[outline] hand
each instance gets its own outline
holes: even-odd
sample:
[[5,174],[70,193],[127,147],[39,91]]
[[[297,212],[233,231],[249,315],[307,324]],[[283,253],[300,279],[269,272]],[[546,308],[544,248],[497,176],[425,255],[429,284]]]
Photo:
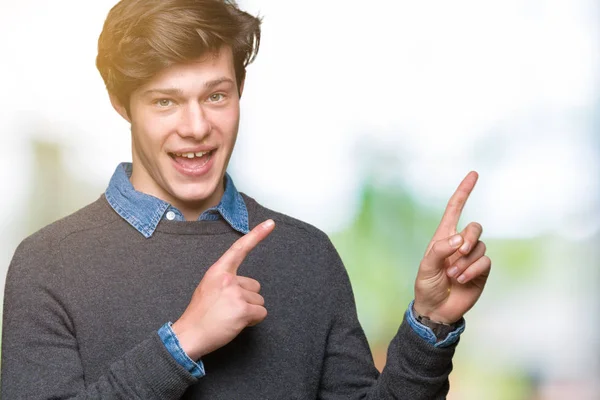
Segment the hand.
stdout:
[[415,284],[415,296],[414,309],[418,314],[429,317],[433,321],[451,324],[459,320],[478,300],[483,290],[491,269],[491,261],[485,254],[486,248],[484,243],[479,241],[482,231],[481,225],[475,222],[469,224],[461,233],[457,235],[457,225],[463,208],[478,179],[477,172],[470,172],[461,183],[449,201],[446,210],[420,265]]
[[237,271],[240,265],[252,249],[272,232],[274,228],[273,220],[267,220],[239,239],[208,269],[203,278],[193,293],[191,301],[179,319],[173,324],[172,328],[178,339],[183,350],[193,360],[198,360],[203,356],[225,345],[235,338],[245,327],[256,325],[265,319],[268,313],[264,305],[264,298],[259,294],[260,288],[259,282],[253,279],[237,275]]

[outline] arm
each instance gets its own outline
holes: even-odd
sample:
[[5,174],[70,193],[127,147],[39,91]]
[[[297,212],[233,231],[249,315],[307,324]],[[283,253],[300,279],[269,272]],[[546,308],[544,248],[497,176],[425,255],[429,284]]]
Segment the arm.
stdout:
[[400,326],[398,332],[389,345],[386,365],[381,374],[375,369],[367,340],[357,318],[355,303],[349,279],[342,262],[332,246],[331,257],[335,272],[334,279],[336,290],[332,296],[331,309],[334,315],[327,343],[318,398],[323,400],[344,399],[383,399],[422,400],[445,399],[449,388],[448,377],[452,369],[452,359],[456,343],[446,348],[438,348],[424,340],[414,332],[405,319]]
[[[324,399],[350,398],[397,399],[445,399],[449,389],[448,376],[452,369],[452,358],[457,342],[453,342],[464,326],[459,322],[458,329],[446,340],[438,343],[432,332],[417,323],[412,315],[412,309],[408,310],[397,334],[389,346],[386,366],[379,377],[374,373],[367,344],[357,319],[354,301],[345,269],[336,253],[331,261],[338,272],[331,282],[342,282],[335,295],[334,308],[335,317],[331,327],[324,365],[325,369],[320,395]],[[481,225],[472,222],[459,235],[456,230],[461,212],[477,180],[478,174],[471,172],[461,183],[449,202],[447,208],[419,267],[415,284],[414,311],[434,322],[451,325],[463,320],[463,316],[478,300],[486,283],[491,267],[491,261],[485,254],[485,245],[479,240],[482,230]]]
[[105,374],[95,382],[86,382],[81,363],[74,326],[70,318],[64,290],[61,286],[64,282],[56,265],[60,259],[56,253],[25,241],[17,250],[9,268],[5,290],[3,324],[1,398],[15,399],[179,399],[185,390],[197,380],[173,359],[156,333],[147,338],[110,365]]
[[[62,267],[60,254],[47,233],[45,239],[35,240],[27,239],[18,249],[9,268],[5,293],[2,351],[2,398],[53,399],[179,399],[190,385],[198,381],[196,377],[202,375],[202,366],[192,362],[230,342],[244,328],[261,322],[265,317],[264,299],[258,293],[261,285],[255,280],[237,275],[237,269],[248,253],[253,248],[274,229],[274,221],[266,221],[238,240],[206,273],[192,296],[190,303],[180,318],[171,327],[167,325],[113,362],[96,382],[87,382],[79,354],[75,327],[68,308],[76,306],[76,301],[68,301],[69,283]],[[174,357],[172,352],[180,353],[181,357]]]

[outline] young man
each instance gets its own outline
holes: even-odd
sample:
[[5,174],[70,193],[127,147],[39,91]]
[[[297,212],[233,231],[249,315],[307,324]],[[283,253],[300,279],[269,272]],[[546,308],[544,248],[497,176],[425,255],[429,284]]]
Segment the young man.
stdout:
[[233,3],[220,0],[123,0],[110,11],[100,37],[97,64],[117,113],[131,123],[133,161],[118,166],[104,195],[84,209],[39,231],[21,243],[10,266],[6,284],[2,349],[2,398],[7,399],[239,399],[445,399],[453,353],[464,324],[463,316],[479,298],[490,270],[479,223],[471,223],[459,235],[456,230],[457,220],[478,176],[470,172],[454,194],[421,264],[415,284],[415,298],[389,347],[386,367],[381,374],[375,369],[365,336],[357,319],[351,287],[342,262],[325,234],[307,224],[267,209],[248,196],[238,192],[226,170],[236,140],[246,67],[256,55],[260,39],[259,20],[239,10]]

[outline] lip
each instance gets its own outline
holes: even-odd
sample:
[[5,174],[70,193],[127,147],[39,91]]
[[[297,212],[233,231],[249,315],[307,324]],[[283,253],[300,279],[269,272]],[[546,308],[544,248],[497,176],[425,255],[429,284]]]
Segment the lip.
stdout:
[[[195,178],[207,175],[210,171],[214,163],[216,153],[216,149],[213,149],[210,159],[206,164],[198,168],[188,168],[180,164],[174,159],[170,156],[169,157],[174,168],[178,172],[182,175],[189,177]],[[184,152],[182,153],[191,152],[210,151],[208,150],[197,150],[193,151],[189,150]]]

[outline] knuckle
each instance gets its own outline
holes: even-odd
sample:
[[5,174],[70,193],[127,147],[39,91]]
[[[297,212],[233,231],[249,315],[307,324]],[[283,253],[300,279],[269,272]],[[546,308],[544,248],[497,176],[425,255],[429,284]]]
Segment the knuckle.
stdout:
[[434,258],[438,258],[440,253],[440,248],[441,244],[440,241],[435,241],[437,242],[434,242],[431,248],[430,253]]
[[483,241],[479,241],[478,247],[479,245],[483,253],[485,253],[487,251],[487,247],[486,245]]
[[461,271],[465,269],[469,266],[469,264],[465,258],[466,257],[461,257],[455,262],[455,266],[459,269],[457,270]]
[[250,314],[250,305],[246,302],[244,301],[239,303],[239,308],[243,315],[247,315]]
[[258,316],[260,320],[264,320],[266,317],[268,313],[265,307],[260,307],[258,310]]
[[235,278],[233,275],[227,272],[224,272],[219,275],[216,276],[219,276],[222,283],[224,285],[228,287],[229,287],[231,283]]
[[213,267],[208,268],[208,269],[205,273],[201,281],[201,282],[205,280],[209,280],[215,277],[218,273],[216,269],[217,268],[213,268],[217,263],[213,264]]
[[240,318],[248,314],[248,304],[244,301],[240,299],[231,299],[230,308],[231,306],[231,313],[234,317],[235,319]]
[[227,297],[233,300],[237,300],[241,298],[241,294],[239,290],[239,286],[235,285],[228,285],[230,286],[226,286],[223,290],[223,294]]
[[234,294],[233,294],[236,300],[240,302],[246,303],[244,295],[242,289],[238,286],[236,286],[234,290]]
[[239,241],[234,242],[232,246],[231,247],[232,250],[236,252],[243,252],[245,248],[245,245],[243,241],[241,240],[237,240]]
[[450,198],[447,204],[447,208],[454,209],[455,209],[459,208],[461,203],[459,198],[456,196],[454,196]]

